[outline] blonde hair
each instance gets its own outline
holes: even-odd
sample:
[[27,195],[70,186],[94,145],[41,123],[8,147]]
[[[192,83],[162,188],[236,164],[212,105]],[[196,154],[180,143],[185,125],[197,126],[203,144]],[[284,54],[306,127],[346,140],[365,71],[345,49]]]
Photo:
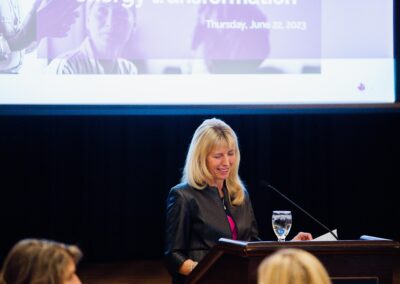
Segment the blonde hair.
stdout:
[[77,246],[64,244],[47,240],[26,239],[20,241],[11,249],[4,262],[2,270],[0,274],[0,284],[63,284],[66,270],[71,260],[76,264],[81,259],[82,255],[81,251]]
[[319,260],[310,253],[300,249],[283,249],[278,251],[269,257],[266,258],[260,265],[258,269],[258,284],[330,284],[331,282],[326,270]]
[[213,179],[212,175],[207,167],[206,160],[208,155],[215,147],[223,145],[235,149],[236,159],[225,182],[232,205],[241,205],[244,200],[244,187],[242,182],[239,177],[238,172],[240,161],[240,154],[237,136],[230,126],[221,120],[215,118],[205,120],[197,129],[194,134],[188,151],[181,181],[186,183],[199,190],[204,189]]

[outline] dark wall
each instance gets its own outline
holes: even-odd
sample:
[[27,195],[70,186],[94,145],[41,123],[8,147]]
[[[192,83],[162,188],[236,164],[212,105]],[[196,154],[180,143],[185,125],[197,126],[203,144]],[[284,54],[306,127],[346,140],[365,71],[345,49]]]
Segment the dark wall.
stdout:
[[[1,116],[0,121],[0,216],[2,221],[0,241],[0,259],[18,239],[29,237],[48,238],[81,245],[87,260],[117,260],[161,257],[163,248],[165,199],[170,187],[178,183],[191,135],[206,116]],[[274,193],[260,187],[259,181],[265,179],[295,200],[331,228],[338,228],[340,239],[355,239],[364,234],[372,235],[400,240],[396,194],[400,187],[399,174],[400,146],[400,113],[289,114],[248,116],[217,116],[229,123],[239,136],[242,158],[240,173],[251,195],[262,238],[269,240],[274,239],[270,223],[271,211],[275,209],[292,209],[295,216],[291,236],[298,230],[309,231],[318,236],[325,231]]]

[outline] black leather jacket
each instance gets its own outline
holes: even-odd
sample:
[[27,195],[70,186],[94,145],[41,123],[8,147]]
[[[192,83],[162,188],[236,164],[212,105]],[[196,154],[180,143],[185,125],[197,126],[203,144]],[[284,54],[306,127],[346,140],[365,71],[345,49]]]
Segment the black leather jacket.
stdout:
[[[179,268],[185,260],[190,259],[196,261],[200,261],[217,242],[219,238],[233,238],[227,218],[222,202],[216,187],[208,187],[202,190],[198,190],[186,184],[179,184],[171,189],[167,199],[166,222],[166,239],[165,254],[167,267],[173,278],[173,283],[184,283],[184,277],[178,273]],[[245,189],[245,199],[242,205],[238,206],[232,206],[228,199],[228,195],[224,187],[225,203],[235,222],[238,233],[238,240],[247,241],[259,240],[257,226],[249,196]]]

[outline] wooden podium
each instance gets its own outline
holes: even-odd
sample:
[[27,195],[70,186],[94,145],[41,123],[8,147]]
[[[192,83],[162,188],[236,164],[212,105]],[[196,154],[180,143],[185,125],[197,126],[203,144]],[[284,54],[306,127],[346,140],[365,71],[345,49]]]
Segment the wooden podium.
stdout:
[[220,239],[218,243],[198,265],[187,279],[186,284],[240,284],[257,284],[257,267],[265,257],[282,248],[299,248],[308,251],[316,256],[326,267],[333,283],[344,284],[400,284],[400,243],[392,241],[326,241],[322,242],[312,241],[302,242],[298,241],[282,242],[243,242],[226,239]]

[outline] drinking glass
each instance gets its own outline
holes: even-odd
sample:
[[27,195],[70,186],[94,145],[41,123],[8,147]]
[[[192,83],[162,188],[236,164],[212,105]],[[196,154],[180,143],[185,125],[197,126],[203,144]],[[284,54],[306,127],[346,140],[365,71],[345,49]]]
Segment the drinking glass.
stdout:
[[291,211],[273,211],[272,218],[272,224],[273,230],[278,239],[278,241],[284,241],[290,230],[292,225],[292,218]]

